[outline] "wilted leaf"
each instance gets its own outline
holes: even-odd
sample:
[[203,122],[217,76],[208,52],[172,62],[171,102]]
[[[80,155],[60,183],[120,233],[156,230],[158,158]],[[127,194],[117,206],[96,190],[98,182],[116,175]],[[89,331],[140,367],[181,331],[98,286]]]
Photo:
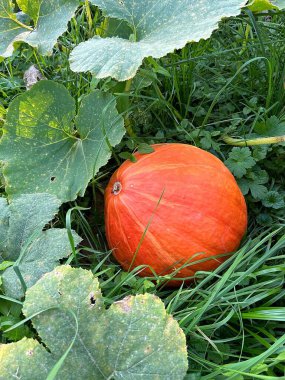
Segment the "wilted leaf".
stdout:
[[24,73],[23,77],[26,87],[27,90],[29,90],[40,80],[41,80],[45,79],[40,71],[37,67],[36,65],[31,65]]
[[[59,260],[68,256],[71,252],[71,248],[66,229],[53,228],[43,231],[42,230],[58,211],[60,202],[55,196],[47,194],[28,194],[20,197],[15,200],[9,205],[1,197],[0,212],[0,237],[5,233],[6,239],[2,241],[2,245],[0,253],[0,257],[6,261],[16,261],[20,272],[27,287],[31,286],[45,273],[50,271],[57,265]],[[15,266],[9,266],[1,275],[5,294],[15,298],[20,298],[24,295],[21,283],[19,278],[15,271]],[[75,244],[80,242],[79,236],[73,232]]]
[[112,305],[108,310],[104,310],[97,279],[93,277],[91,272],[80,269],[74,269],[67,266],[61,266],[43,277],[39,282],[27,291],[23,312],[28,318],[36,313],[43,312],[32,318],[33,324],[45,345],[49,350],[44,352],[43,346],[33,340],[24,339],[19,342],[0,346],[0,379],[12,378],[17,374],[22,380],[45,379],[53,366],[68,349],[72,340],[76,337],[72,348],[59,371],[58,378],[62,380],[73,380],[82,379],[86,380],[115,379],[134,380],[138,379],[179,380],[184,378],[187,368],[187,357],[185,337],[177,322],[166,313],[163,303],[159,298],[148,294],[128,297]]
[[54,82],[43,80],[34,85],[31,90],[19,96],[10,104],[4,129],[4,134],[0,146],[0,158],[4,163],[3,174],[7,181],[6,191],[11,198],[24,193],[33,193],[42,192],[54,194],[63,202],[73,200],[79,195],[83,196],[89,181],[109,159],[111,155],[111,147],[119,143],[125,132],[123,124],[123,119],[117,112],[115,98],[111,95],[97,90],[83,99],[76,121],[76,130],[72,122],[75,115],[75,103],[65,87]]
[[128,39],[119,38],[117,33],[113,38],[103,38],[96,36],[88,41],[78,45],[70,55],[71,69],[77,72],[90,71],[98,78],[104,78],[110,76],[120,81],[128,79],[134,76],[145,57],[151,56],[155,58],[159,58],[176,49],[184,47],[187,42],[208,38],[223,17],[233,16],[239,14],[241,8],[247,1],[235,0],[204,0],[200,1],[194,0],[148,0],[144,1],[136,0],[91,0],[92,3],[102,9],[107,16],[127,21],[132,33]]

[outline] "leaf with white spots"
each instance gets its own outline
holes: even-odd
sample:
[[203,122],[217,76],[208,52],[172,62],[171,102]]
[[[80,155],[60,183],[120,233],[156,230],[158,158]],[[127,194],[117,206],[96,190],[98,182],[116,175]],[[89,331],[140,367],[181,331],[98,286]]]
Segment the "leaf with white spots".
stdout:
[[243,0],[147,0],[91,0],[92,3],[102,9],[106,16],[126,21],[130,28],[129,39],[120,38],[117,34],[111,38],[102,38],[98,36],[80,44],[73,50],[70,57],[71,69],[77,72],[90,71],[98,78],[104,78],[110,76],[120,81],[132,78],[136,73],[144,58],[149,56],[159,58],[175,50],[183,47],[189,42],[209,38],[213,30],[217,28],[219,21],[224,17],[239,15],[241,7],[245,5],[247,1]]
[[32,319],[33,324],[47,350],[40,344],[31,339],[25,339],[16,343],[0,346],[0,377],[4,373],[7,379],[17,375],[23,380],[44,380],[52,368],[64,354],[68,353],[57,375],[60,380],[75,380],[79,379],[92,380],[116,379],[133,380],[143,379],[148,380],[181,380],[185,377],[187,368],[187,354],[185,337],[177,322],[167,314],[162,302],[158,297],[148,294],[128,297],[112,305],[109,309],[105,310],[103,306],[98,280],[89,271],[62,265],[43,277],[31,288],[27,291],[23,311],[26,317],[30,317],[36,314]]
[[29,16],[35,23],[37,23],[39,15],[41,0],[16,0],[19,7],[22,11],[23,12]]
[[4,58],[8,57],[13,54],[14,47],[13,45],[17,40],[21,36],[27,32],[29,32],[29,27],[23,24],[18,21],[16,13],[14,13],[13,4],[11,0],[0,0],[0,57]]
[[76,0],[16,0],[19,6],[34,22],[34,28],[19,21],[15,12],[14,14],[13,4],[11,0],[0,0],[0,57],[5,58],[11,56],[14,50],[14,46],[16,42],[25,42],[38,49],[41,54],[46,54],[51,53],[53,47],[56,43],[59,36],[63,34],[67,28],[67,24],[74,15],[76,10],[80,6],[80,1]]
[[[51,52],[53,47],[57,41],[58,37],[66,31],[69,20],[74,16],[75,12],[78,7],[80,2],[77,0],[44,0],[46,1],[41,1],[38,13],[36,28],[26,37],[25,42],[37,48],[40,54],[46,54]],[[30,0],[25,2],[33,4],[35,0]]]
[[73,121],[75,114],[75,102],[64,86],[51,81],[42,80],[33,86],[31,90],[19,96],[11,102],[8,110],[6,123],[3,128],[4,132],[0,145],[0,159],[4,164],[3,172],[6,182],[6,191],[11,199],[24,193],[32,193],[43,192],[53,194],[63,202],[74,200],[78,195],[83,196],[88,183],[97,173],[100,168],[107,163],[111,155],[111,148],[120,142],[125,132],[122,118],[116,110],[116,100],[112,95],[96,90],[83,99],[74,126]]
[[[31,287],[44,274],[54,269],[58,264],[60,259],[68,256],[72,251],[66,229],[52,228],[43,231],[43,229],[50,220],[53,219],[59,208],[60,202],[55,196],[47,194],[26,194],[16,199],[9,205],[4,198],[0,198],[0,237],[5,236],[0,247],[0,259],[7,261],[15,261],[14,265],[7,268],[1,275],[3,289],[6,295],[19,299],[24,296],[23,286],[18,275],[15,270],[15,266],[17,266],[27,288]],[[81,241],[79,237],[74,231],[73,235],[75,246]]]
[[[24,338],[22,340],[15,343],[5,344],[0,345],[0,380],[14,380],[21,379],[37,380],[46,379],[48,373],[48,369],[53,363],[52,357],[36,340]],[[29,361],[38,363],[37,373],[35,373],[35,368],[29,365]],[[25,366],[21,366],[21,369],[19,373],[19,361],[24,361],[28,362]],[[14,359],[18,357],[18,361]]]

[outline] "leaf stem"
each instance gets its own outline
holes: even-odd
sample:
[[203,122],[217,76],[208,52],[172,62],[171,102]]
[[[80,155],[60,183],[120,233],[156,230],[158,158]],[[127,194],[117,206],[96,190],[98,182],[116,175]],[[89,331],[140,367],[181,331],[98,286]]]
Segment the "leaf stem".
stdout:
[[90,7],[89,0],[85,0],[85,5],[87,17],[89,33],[89,37],[91,34],[93,23],[92,16]]
[[281,135],[283,136],[276,136],[259,138],[251,139],[247,139],[249,140],[243,139],[233,138],[229,136],[225,136],[223,137],[223,141],[230,145],[245,147],[246,146],[251,146],[267,144],[274,144],[278,143],[285,142],[285,135]]
[[26,291],[27,290],[27,286],[22,275],[20,270],[18,266],[19,265],[15,265],[14,264],[13,269],[20,281],[24,295]]
[[21,22],[17,19],[12,19],[13,21],[21,27],[26,29],[30,31],[33,31],[33,28],[26,25]]
[[[126,115],[124,119],[125,123],[125,127],[127,132],[130,137],[135,137],[136,135],[132,128],[130,119],[128,115],[128,113],[126,113]],[[128,94],[130,92],[132,81],[132,79],[128,79],[126,82],[124,90],[124,92]],[[128,107],[130,102],[129,101],[129,97],[127,97],[126,106]]]

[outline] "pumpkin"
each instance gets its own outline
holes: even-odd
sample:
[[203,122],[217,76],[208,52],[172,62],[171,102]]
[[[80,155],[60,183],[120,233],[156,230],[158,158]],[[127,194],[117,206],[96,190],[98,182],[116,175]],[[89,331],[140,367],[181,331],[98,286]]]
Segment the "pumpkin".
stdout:
[[143,276],[153,275],[150,267],[159,275],[165,275],[176,271],[175,277],[184,278],[193,276],[198,271],[210,271],[218,267],[239,246],[247,226],[247,212],[245,200],[233,176],[223,163],[215,156],[199,148],[184,144],[172,143],[153,145],[154,152],[147,154],[134,153],[137,162],[125,161],[112,176],[105,192],[105,224],[107,241],[117,260],[126,271],[140,265],[149,266],[139,273]]

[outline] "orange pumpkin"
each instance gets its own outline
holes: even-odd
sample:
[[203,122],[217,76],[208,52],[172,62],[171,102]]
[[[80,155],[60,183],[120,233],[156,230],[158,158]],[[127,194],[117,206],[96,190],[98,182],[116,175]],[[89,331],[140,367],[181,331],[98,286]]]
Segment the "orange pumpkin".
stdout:
[[[238,248],[247,226],[247,212],[245,200],[233,176],[223,163],[212,154],[190,145],[174,143],[153,145],[154,152],[149,154],[134,154],[138,162],[125,161],[113,175],[105,191],[105,221],[107,241],[115,257],[125,270],[141,265],[149,265],[159,275],[169,274],[183,265],[186,266],[175,273],[177,278],[193,276],[199,270],[208,271],[216,268],[229,256],[213,257],[222,254],[230,254]],[[139,273],[144,276],[154,274],[147,268]]]

